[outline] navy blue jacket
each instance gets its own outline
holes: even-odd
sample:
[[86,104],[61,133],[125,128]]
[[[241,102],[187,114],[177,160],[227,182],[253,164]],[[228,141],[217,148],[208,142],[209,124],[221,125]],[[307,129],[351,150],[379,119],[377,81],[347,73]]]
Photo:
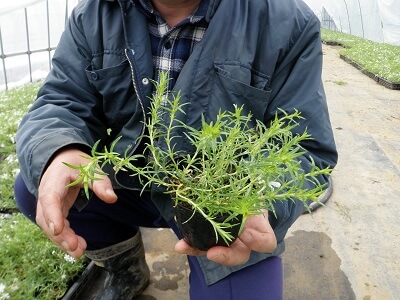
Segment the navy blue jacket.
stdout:
[[[199,128],[202,116],[209,121],[214,119],[219,109],[232,110],[234,104],[243,105],[257,119],[266,122],[272,119],[279,108],[288,112],[299,110],[304,118],[297,129],[300,133],[306,129],[314,139],[303,144],[308,153],[302,157],[302,165],[306,170],[309,166],[309,155],[319,167],[336,166],[337,155],[321,78],[322,54],[318,20],[309,8],[300,0],[211,0],[206,18],[209,22],[209,26],[201,42],[197,44],[180,74],[174,89],[181,92],[183,102],[187,102],[185,120],[190,126]],[[71,15],[53,58],[53,66],[30,111],[23,119],[17,134],[17,149],[22,175],[30,191],[36,195],[40,178],[52,155],[61,148],[73,144],[83,149],[89,149],[98,140],[108,143],[116,137],[122,135],[122,139],[117,146],[117,150],[122,153],[130,146],[133,152],[141,141],[137,138],[144,132],[143,122],[149,107],[149,97],[152,92],[153,65],[146,17],[135,6],[134,1],[124,0],[88,0],[80,2]],[[304,209],[301,203],[288,201],[276,204],[277,218],[270,218],[278,240],[278,247],[273,254],[253,253],[248,263],[235,267],[222,267],[203,258],[199,258],[208,284],[212,284],[232,272],[272,255],[279,255],[284,249],[283,239],[287,231]],[[153,199],[166,219],[172,218],[172,204],[161,191],[153,190]],[[116,187],[139,188],[131,177],[112,178]],[[180,147],[189,149],[189,145],[183,141]],[[112,134],[108,136],[107,131],[110,127]]]

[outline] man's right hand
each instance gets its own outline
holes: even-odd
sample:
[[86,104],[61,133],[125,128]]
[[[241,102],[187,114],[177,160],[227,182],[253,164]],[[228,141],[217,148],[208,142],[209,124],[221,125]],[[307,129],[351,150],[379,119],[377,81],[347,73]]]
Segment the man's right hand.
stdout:
[[[81,156],[87,156],[87,154],[79,150],[73,149],[66,149],[58,152],[47,168],[41,179],[38,190],[38,197],[36,221],[50,239],[59,247],[77,259],[82,256],[87,245],[83,237],[77,235],[72,229],[67,219],[68,213],[75,201],[82,186],[83,185],[77,185],[73,187],[65,187],[76,179],[80,172],[70,168],[62,163],[65,162],[74,165],[84,165],[89,161]],[[111,182],[107,176],[96,175],[103,180],[96,180],[90,187],[97,196],[106,203],[113,203],[118,199],[113,190]]]

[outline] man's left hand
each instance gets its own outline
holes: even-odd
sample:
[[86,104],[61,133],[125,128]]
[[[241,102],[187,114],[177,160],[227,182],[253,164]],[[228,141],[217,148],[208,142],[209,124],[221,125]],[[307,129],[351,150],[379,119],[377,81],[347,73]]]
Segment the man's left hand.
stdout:
[[237,239],[230,247],[216,246],[211,248],[207,251],[201,251],[194,248],[187,244],[184,240],[180,240],[175,246],[175,251],[181,254],[192,255],[190,256],[206,255],[208,259],[222,265],[232,266],[239,265],[246,263],[250,257],[251,250],[266,253],[271,253],[277,248],[277,241],[273,230],[268,220],[268,212],[265,210],[263,215],[250,216],[247,220],[244,229]]

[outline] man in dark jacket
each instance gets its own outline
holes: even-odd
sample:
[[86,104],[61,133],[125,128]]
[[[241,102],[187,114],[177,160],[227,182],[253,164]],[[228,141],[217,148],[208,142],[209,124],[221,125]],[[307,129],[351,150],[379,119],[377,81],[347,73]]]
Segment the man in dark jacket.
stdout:
[[[171,92],[181,91],[181,100],[189,103],[186,113],[189,126],[198,127],[203,117],[213,121],[219,109],[232,110],[234,104],[243,105],[256,119],[268,123],[280,109],[290,113],[298,109],[304,118],[296,130],[309,132],[314,138],[303,145],[308,152],[300,159],[305,171],[309,166],[310,156],[320,168],[335,167],[337,156],[321,79],[322,55],[318,19],[301,0],[88,0],[80,2],[71,15],[53,58],[53,66],[30,111],[23,119],[17,134],[17,150],[22,172],[15,184],[16,199],[21,211],[39,225],[54,243],[74,257],[86,255],[103,267],[108,276],[97,299],[129,299],[140,294],[148,286],[149,276],[138,226],[155,227],[171,227],[179,236],[173,218],[171,201],[166,195],[154,189],[140,193],[141,186],[133,177],[111,174],[93,183],[91,200],[84,208],[80,206],[80,187],[65,188],[77,177],[77,171],[66,167],[63,162],[77,165],[87,163],[82,155],[88,153],[98,139],[108,144],[118,136],[122,136],[115,149],[122,154],[129,146],[132,154],[143,149],[142,135],[153,87],[150,80],[157,80],[158,71],[169,71]],[[191,270],[190,293],[192,299],[272,299],[282,298],[282,263],[279,255],[284,249],[284,235],[304,209],[302,203],[287,201],[275,205],[277,217],[269,216],[250,217],[242,234],[231,247],[214,247],[206,252],[195,250],[181,240],[174,246],[177,252],[188,255]]]

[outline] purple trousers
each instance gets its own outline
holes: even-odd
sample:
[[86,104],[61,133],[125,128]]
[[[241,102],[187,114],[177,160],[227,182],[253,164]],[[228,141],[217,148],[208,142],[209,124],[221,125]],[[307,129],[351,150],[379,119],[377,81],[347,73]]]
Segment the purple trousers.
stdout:
[[[73,206],[68,216],[72,229],[87,240],[88,250],[97,250],[121,242],[130,238],[137,232],[139,227],[163,228],[170,227],[180,237],[178,230],[174,223],[167,223],[162,217],[152,201],[149,193],[126,190],[115,190],[119,200],[113,204],[107,204],[93,196],[88,205],[80,212]],[[190,300],[205,299],[232,300],[283,299],[283,274],[282,259],[278,257],[272,257],[233,273],[215,284],[208,286],[205,281],[201,268],[196,258],[188,256],[190,271]],[[14,189],[16,201],[20,211],[35,223],[36,207],[36,198],[27,189],[22,177],[18,176],[16,180]]]

